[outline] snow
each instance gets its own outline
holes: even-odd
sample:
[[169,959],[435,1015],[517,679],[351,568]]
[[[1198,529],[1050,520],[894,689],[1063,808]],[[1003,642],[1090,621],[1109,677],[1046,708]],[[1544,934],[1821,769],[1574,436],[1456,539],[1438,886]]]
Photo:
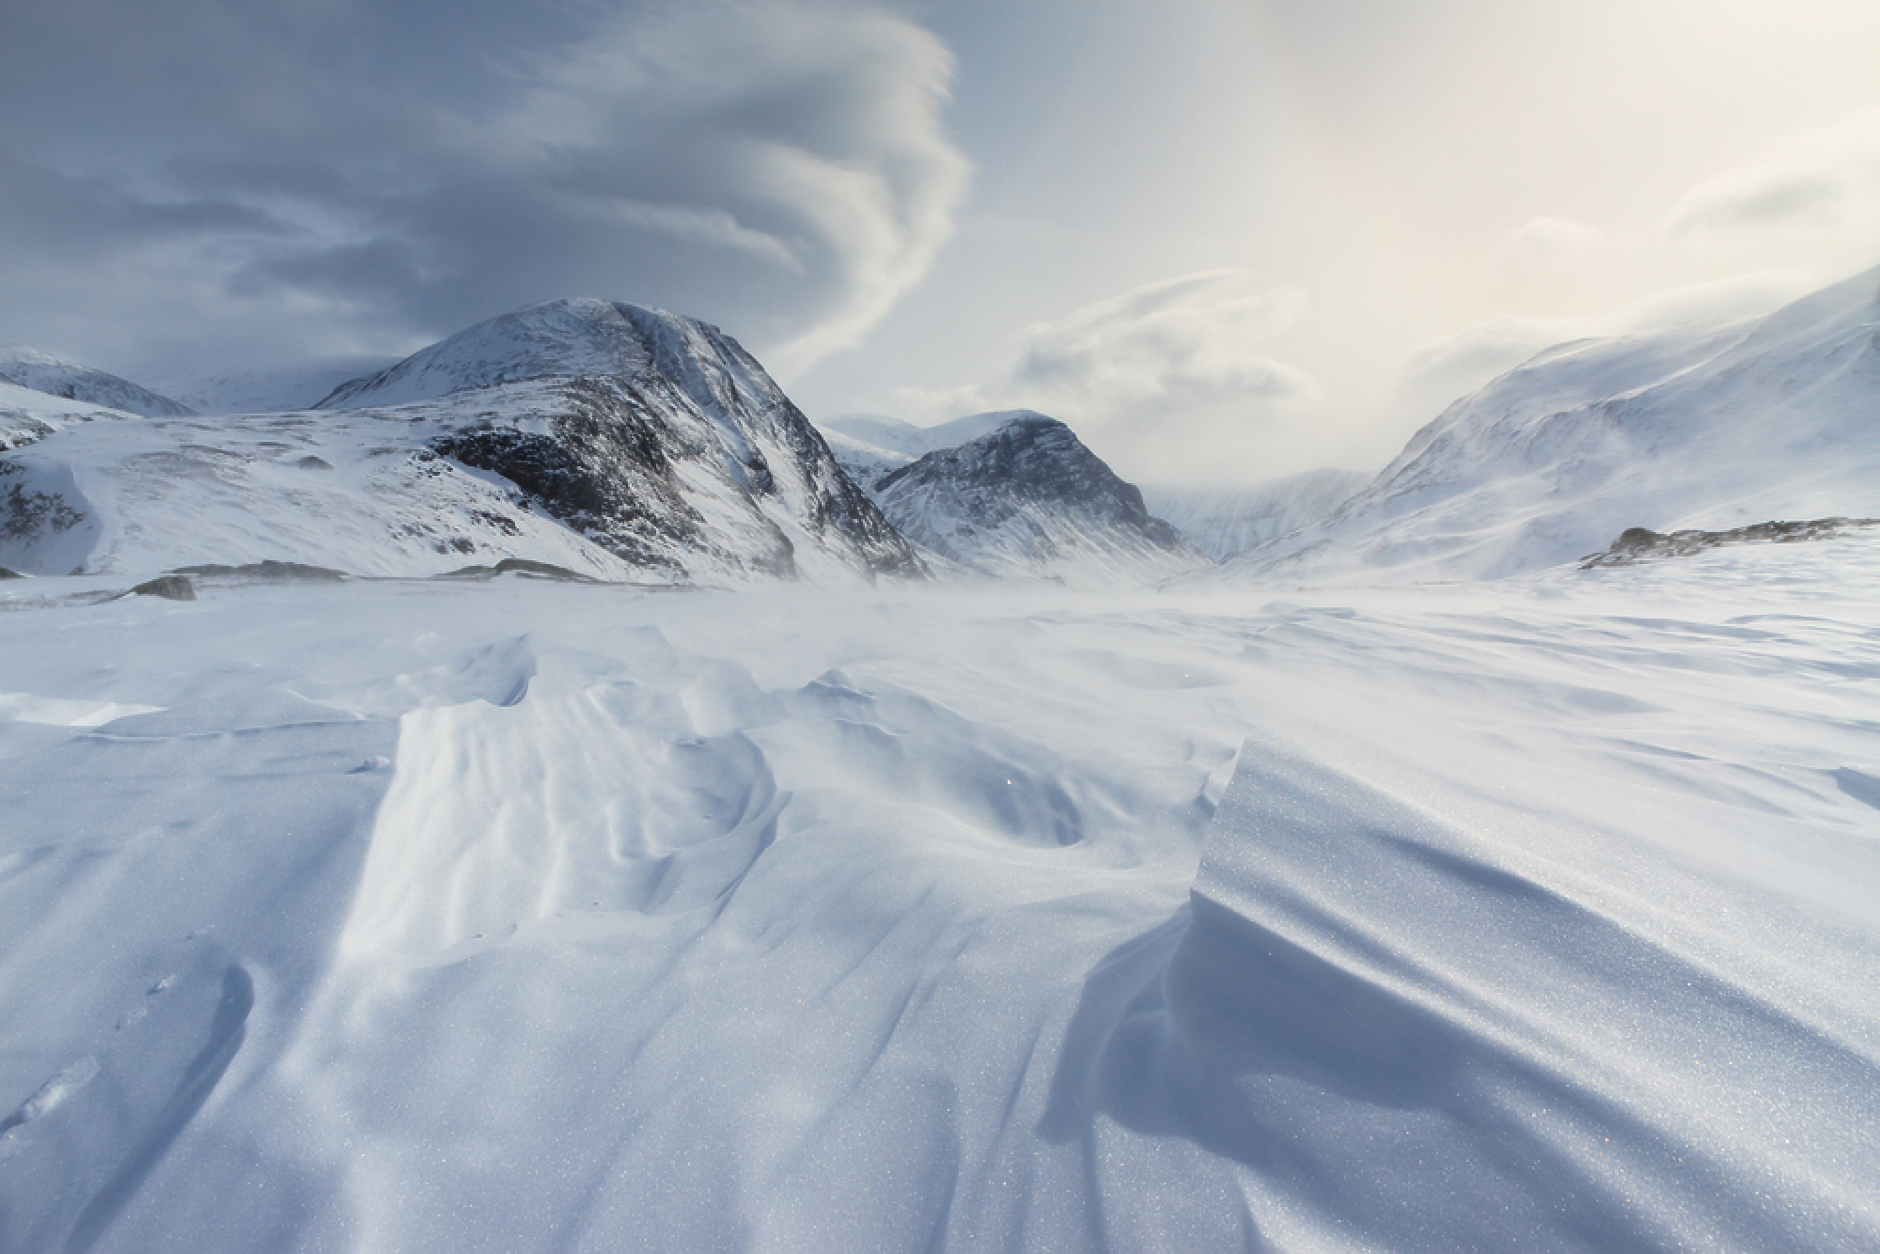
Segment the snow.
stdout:
[[185,405],[114,375],[28,348],[0,348],[0,381],[68,400],[146,416],[182,416],[191,412]]
[[1046,578],[1080,589],[1141,585],[1178,575],[1206,563],[1172,528],[1146,513],[1139,490],[1119,478],[1060,421],[1024,410],[965,443],[931,452],[875,480],[871,493],[895,528],[926,550],[979,575],[1005,579]]
[[1355,581],[1491,578],[1543,568],[1602,550],[1626,528],[1724,530],[1771,520],[1880,515],[1880,268],[1822,290],[1768,316],[1724,327],[1693,327],[1557,346],[1459,401],[1417,435],[1376,480],[1322,522],[1258,547],[1200,578],[1231,581],[1253,577]]
[[1242,487],[1184,485],[1142,488],[1148,512],[1176,527],[1194,547],[1216,562],[1324,519],[1369,482],[1371,476],[1359,472],[1322,468]]
[[845,415],[823,421],[824,437],[841,467],[866,490],[897,530],[921,548],[934,574],[946,579],[1049,579],[1074,588],[1131,587],[1167,579],[1206,564],[1204,556],[1144,508],[1140,491],[1119,479],[1061,422],[1030,409],[974,414],[925,429],[880,415]]
[[321,411],[149,418],[137,423],[82,423],[74,404],[0,385],[0,446],[20,446],[0,467],[0,566],[33,574],[160,571],[184,565],[291,561],[372,576],[432,575],[510,558],[544,562],[596,578],[642,582],[732,582],[785,575],[832,583],[920,573],[918,558],[843,473],[812,428],[748,353],[703,323],[609,302],[559,300],[480,324],[344,390]]
[[1880,539],[1869,530],[1800,545],[1731,547],[1649,564],[1441,586],[1078,595],[1051,589],[657,591],[498,579],[479,583],[201,584],[198,602],[98,598],[126,586],[106,575],[0,583],[0,1212],[0,1248],[134,1251],[188,1238],[192,1250],[726,1249],[1869,1250],[1879,1244],[1880,961]]
[[462,390],[550,376],[634,376],[651,365],[652,356],[643,327],[651,323],[681,321],[675,316],[590,297],[544,302],[475,325],[370,376],[351,381],[320,401],[318,408],[341,409],[429,400]]
[[310,409],[345,383],[376,373],[396,363],[396,359],[377,356],[346,356],[268,366],[196,367],[152,379],[154,387],[203,415],[238,415]]
[[[1880,757],[1880,527],[1793,529],[1795,543],[1665,544],[1615,565],[1576,565],[1629,527],[1726,531],[1779,518],[1880,515],[1880,271],[1751,323],[1558,346],[1454,405],[1355,497],[1320,477],[1168,502],[1208,543],[1261,542],[1208,577],[1126,588],[1201,560],[1165,527],[1057,422],[1023,411],[927,429],[851,415],[828,438],[849,465],[879,464],[902,526],[1008,577],[865,586],[829,529],[887,554],[894,536],[757,362],[705,323],[606,301],[550,301],[472,328],[296,413],[153,415],[0,383],[0,563],[30,575],[0,584],[0,1251],[730,1250],[1873,1251],[1880,1240]],[[630,560],[486,467],[508,449],[507,473],[579,471],[666,560]],[[199,565],[192,602],[128,594],[148,573]],[[775,552],[823,586],[737,579]],[[597,582],[530,578],[544,561]]]
[[[649,580],[656,577],[615,558],[553,519],[515,500],[512,485],[428,454],[424,441],[455,428],[458,414],[436,408],[339,414],[276,414],[235,418],[150,418],[131,423],[75,425],[11,455],[14,471],[0,485],[18,480],[25,491],[63,502],[83,519],[67,529],[47,527],[0,537],[0,564],[28,573],[61,574],[73,571],[151,573],[191,564],[241,565],[273,558],[333,568],[360,575],[437,574],[479,561],[522,555],[604,578]],[[515,397],[518,410],[545,398]]]

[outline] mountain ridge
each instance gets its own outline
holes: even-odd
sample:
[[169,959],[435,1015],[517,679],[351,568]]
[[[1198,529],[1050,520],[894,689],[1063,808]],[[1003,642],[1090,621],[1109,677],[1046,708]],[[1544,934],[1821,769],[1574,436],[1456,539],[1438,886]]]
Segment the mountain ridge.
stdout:
[[1204,579],[1489,579],[1575,561],[1629,528],[1723,530],[1773,519],[1873,515],[1880,508],[1880,268],[1815,292],[1764,317],[1720,326],[1695,326],[1554,346],[1454,403],[1417,433],[1375,480],[1319,522],[1249,550]]

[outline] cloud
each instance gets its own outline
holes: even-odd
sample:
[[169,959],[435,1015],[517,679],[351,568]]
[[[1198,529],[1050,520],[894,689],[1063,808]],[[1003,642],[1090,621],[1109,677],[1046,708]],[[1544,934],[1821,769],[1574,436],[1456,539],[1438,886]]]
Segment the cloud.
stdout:
[[1528,264],[1541,269],[1566,268],[1603,251],[1609,243],[1605,233],[1595,227],[1559,217],[1541,216],[1506,234],[1506,240],[1520,258]]
[[1880,245],[1874,226],[1880,222],[1880,109],[1868,107],[1817,133],[1795,137],[1768,149],[1757,158],[1703,182],[1678,199],[1665,216],[1665,230],[1676,239],[1697,240],[1800,231],[1856,232],[1869,250]]
[[1029,407],[1065,420],[1125,475],[1157,480],[1261,477],[1259,459],[1305,417],[1319,393],[1308,375],[1261,352],[1259,345],[1292,325],[1304,312],[1300,294],[1262,292],[1242,273],[1224,269],[1157,282],[1074,311],[1062,319],[1029,327],[1017,337],[1015,358],[998,376],[974,386],[940,391],[902,390],[901,407],[919,420],[935,421],[976,411]]
[[[7,338],[34,340],[33,324],[76,326],[75,308],[146,310],[166,287],[185,297],[190,324],[208,340],[267,340],[269,310],[282,319],[277,348],[302,339],[321,318],[328,347],[369,334],[420,342],[532,300],[587,293],[664,306],[726,324],[785,375],[856,342],[926,274],[951,234],[972,170],[943,128],[953,63],[941,41],[904,17],[869,4],[730,0],[661,3],[363,6],[351,0],[322,0],[271,16],[221,0],[178,0],[161,23],[97,21],[93,0],[70,0],[75,13],[30,0],[24,29],[40,46],[1,53],[0,108],[27,107],[36,55],[78,65],[96,93],[119,105],[118,121],[86,125],[89,103],[20,132],[40,137],[11,162],[36,174],[25,196],[39,206],[0,236],[0,264],[36,281],[11,293]],[[42,264],[51,245],[64,257],[58,268]],[[124,343],[151,329],[115,332]]]

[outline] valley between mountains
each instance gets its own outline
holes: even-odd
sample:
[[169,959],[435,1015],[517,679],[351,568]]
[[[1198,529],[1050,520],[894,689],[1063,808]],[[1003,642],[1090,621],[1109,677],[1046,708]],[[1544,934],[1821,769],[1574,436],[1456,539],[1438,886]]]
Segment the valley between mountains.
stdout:
[[1020,409],[920,428],[875,414],[811,421],[734,338],[696,319],[599,298],[534,304],[352,377],[228,374],[172,396],[28,349],[0,353],[0,1228],[5,1251],[1170,1250],[1873,1251],[1880,1225],[1880,543],[1880,272],[1864,273],[1758,320],[1556,346],[1450,405],[1376,476],[1332,469],[1237,487],[1129,484],[1057,417]]

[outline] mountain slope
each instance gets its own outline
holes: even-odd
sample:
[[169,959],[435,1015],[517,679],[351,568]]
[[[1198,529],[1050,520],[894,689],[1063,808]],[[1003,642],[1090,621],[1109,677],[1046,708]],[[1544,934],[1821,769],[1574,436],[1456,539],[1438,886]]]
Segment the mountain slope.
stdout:
[[193,411],[176,401],[114,375],[28,348],[0,348],[0,380],[49,395],[144,416],[185,416]]
[[1142,488],[1145,504],[1151,513],[1175,526],[1195,549],[1218,561],[1321,520],[1368,483],[1370,475],[1325,467],[1241,488],[1195,487]]
[[0,380],[0,454],[36,442],[67,426],[99,420],[136,422],[140,416],[123,410],[49,394]]
[[[339,387],[317,408],[350,409],[445,397],[526,380],[586,377],[616,380],[620,386],[603,389],[616,404],[614,417],[651,419],[673,437],[663,455],[698,462],[692,472],[710,481],[707,496],[743,496],[775,533],[782,549],[751,558],[752,568],[778,574],[847,568],[866,573],[919,574],[918,558],[837,464],[821,436],[762,368],[737,342],[710,325],[666,312],[595,299],[547,301],[476,325],[375,374]],[[613,456],[652,456],[655,444],[644,426],[600,449],[581,438],[572,440],[585,479],[604,480]],[[538,474],[530,457],[519,461],[495,441],[455,443],[446,452],[498,474]],[[644,510],[617,495],[610,517],[645,522]],[[592,432],[609,424],[589,408],[578,425]],[[695,489],[674,481],[667,486],[676,506]],[[683,520],[687,510],[675,508],[667,513]]]
[[22,519],[0,536],[0,563],[31,572],[134,570],[276,558],[375,574],[425,574],[506,556],[546,561],[603,577],[689,582],[799,576],[840,579],[920,574],[920,559],[836,464],[816,432],[748,354],[713,328],[677,316],[600,301],[556,301],[483,323],[325,398],[325,411],[209,419],[149,419],[135,434],[92,428],[54,433],[18,455],[7,475],[85,521],[56,533]]
[[1822,290],[1760,320],[1558,345],[1459,401],[1416,435],[1375,481],[1320,523],[1241,555],[1220,569],[1222,580],[1262,576],[1343,580],[1494,577],[1562,563],[1601,549],[1629,527],[1724,529],[1771,519],[1880,514],[1880,269]]
[[1146,512],[1140,491],[1116,475],[1061,422],[1030,410],[998,415],[994,429],[955,447],[933,451],[876,479],[872,489],[884,512],[903,535],[949,559],[986,575],[1055,578],[1077,587],[1154,581],[1206,563],[1171,526]]

